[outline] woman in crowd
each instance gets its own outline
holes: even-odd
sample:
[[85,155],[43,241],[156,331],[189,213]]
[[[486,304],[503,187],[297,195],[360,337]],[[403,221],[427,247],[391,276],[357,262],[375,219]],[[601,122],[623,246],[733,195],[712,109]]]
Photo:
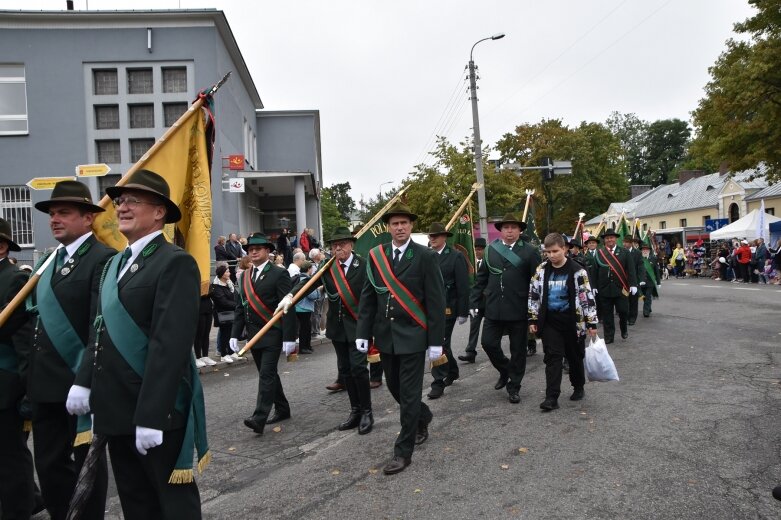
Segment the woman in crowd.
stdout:
[[235,288],[233,283],[230,279],[230,274],[227,265],[218,265],[215,271],[216,275],[211,285],[209,294],[214,306],[214,326],[219,328],[217,336],[217,350],[222,362],[231,363],[238,358],[238,354],[231,352],[229,348],[229,341],[233,322],[232,315],[235,308]]
[[244,271],[251,268],[252,264],[248,255],[244,255],[239,261],[237,265],[236,273],[237,281],[239,275]]
[[686,260],[686,254],[683,247],[679,244],[676,244],[675,248],[672,252],[670,258],[673,265],[674,270],[674,274],[676,278],[685,277],[684,267]]
[[[311,339],[312,335],[311,324],[311,317],[314,310],[314,304],[321,296],[320,291],[315,290],[299,300],[296,304],[295,308],[299,326],[299,354],[311,354],[313,351],[311,347]],[[307,260],[302,263],[300,273],[294,278],[293,283],[294,288],[299,283],[308,279],[313,266],[312,262]]]

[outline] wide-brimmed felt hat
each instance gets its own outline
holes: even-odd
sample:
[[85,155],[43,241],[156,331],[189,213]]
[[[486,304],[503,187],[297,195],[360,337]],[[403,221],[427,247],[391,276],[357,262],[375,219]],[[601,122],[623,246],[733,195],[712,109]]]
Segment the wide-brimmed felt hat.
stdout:
[[396,216],[406,216],[413,222],[417,219],[417,215],[411,212],[410,208],[405,204],[401,202],[397,202],[388,210],[386,212],[382,217],[383,223],[388,223],[391,217]]
[[432,222],[427,233],[428,236],[433,236],[444,235],[451,238],[454,234],[446,230],[444,225],[440,222]]
[[641,248],[642,249],[652,249],[651,245],[646,243],[642,243]]
[[272,250],[275,248],[275,244],[273,242],[269,241],[265,234],[259,232],[251,234],[247,239],[246,249],[252,246],[262,246]]
[[55,184],[50,199],[38,202],[34,205],[36,209],[48,214],[51,204],[66,203],[74,204],[90,212],[96,213],[105,211],[105,209],[99,206],[94,204],[88,187],[80,182],[73,180],[64,180]]
[[143,191],[154,194],[163,201],[167,209],[165,222],[170,224],[177,222],[181,219],[181,212],[178,207],[170,198],[170,187],[164,178],[158,174],[149,170],[142,169],[135,172],[130,176],[125,184],[121,186],[115,186],[106,188],[107,195],[112,199],[117,197],[126,191],[131,190]]
[[497,230],[501,231],[503,225],[509,223],[513,223],[519,225],[521,231],[525,230],[527,226],[526,223],[520,220],[514,215],[511,213],[506,213],[504,217],[499,221],[495,222],[494,225]]
[[609,228],[611,229],[606,229],[602,234],[601,236],[603,239],[608,236],[612,236],[619,237],[619,235],[614,228]]
[[477,248],[485,248],[487,247],[487,243],[485,238],[481,237],[475,239],[474,243],[474,247]]
[[588,235],[590,236],[586,239],[585,243],[587,243],[590,241],[594,241],[598,243],[600,242],[600,240],[598,236],[594,235]]
[[325,243],[331,243],[335,241],[344,240],[352,240],[354,243],[357,239],[350,231],[347,227],[343,226],[336,228],[331,236]]
[[13,240],[12,235],[12,231],[11,224],[4,219],[0,218],[0,240],[5,241],[8,245],[8,250],[16,252],[20,252],[21,250],[20,246]]

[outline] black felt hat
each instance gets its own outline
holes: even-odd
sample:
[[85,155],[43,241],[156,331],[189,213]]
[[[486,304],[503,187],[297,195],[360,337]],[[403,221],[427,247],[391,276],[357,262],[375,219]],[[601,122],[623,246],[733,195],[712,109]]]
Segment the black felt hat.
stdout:
[[350,231],[347,227],[343,226],[336,228],[331,236],[326,242],[329,243],[336,241],[343,240],[352,240],[354,243],[357,239]]
[[474,243],[474,247],[477,248],[486,248],[487,246],[486,239],[482,237],[480,237],[475,239]]
[[170,187],[164,178],[158,174],[149,170],[142,169],[133,173],[125,184],[121,186],[115,186],[106,188],[107,195],[112,199],[117,197],[126,191],[131,190],[143,191],[154,194],[163,201],[167,209],[165,223],[177,223],[181,218],[181,212],[178,207],[170,198]]
[[440,222],[433,222],[430,226],[427,235],[430,236],[446,235],[448,237],[452,237],[454,234],[446,230],[444,225]]
[[396,216],[406,216],[413,222],[417,219],[417,215],[411,212],[410,208],[405,204],[401,202],[397,202],[388,210],[386,212],[382,217],[383,222],[388,223],[391,217]]
[[497,230],[501,231],[503,225],[509,223],[513,223],[519,225],[521,231],[525,230],[527,226],[526,223],[518,219],[515,215],[511,213],[507,213],[501,220],[494,223],[494,225]]
[[51,204],[66,203],[75,204],[90,212],[96,213],[105,211],[105,209],[93,203],[90,191],[88,187],[80,182],[73,180],[63,180],[54,185],[50,199],[36,203],[34,208],[48,214]]
[[0,239],[6,242],[10,251],[18,252],[22,250],[19,245],[13,240],[12,235],[12,229],[10,223],[4,219],[0,218]]

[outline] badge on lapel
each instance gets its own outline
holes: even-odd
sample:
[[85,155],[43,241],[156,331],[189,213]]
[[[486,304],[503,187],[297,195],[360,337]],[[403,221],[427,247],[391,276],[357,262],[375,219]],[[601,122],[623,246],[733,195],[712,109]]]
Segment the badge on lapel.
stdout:
[[71,268],[67,267],[65,267],[61,269],[60,273],[62,276],[66,276],[71,272]]

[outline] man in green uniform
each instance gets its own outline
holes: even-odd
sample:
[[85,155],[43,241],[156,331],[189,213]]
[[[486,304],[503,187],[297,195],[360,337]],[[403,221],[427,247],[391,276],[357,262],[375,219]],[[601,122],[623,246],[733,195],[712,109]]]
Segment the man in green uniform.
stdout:
[[[267,239],[263,233],[255,233],[248,238],[246,249],[253,265],[238,276],[235,315],[229,344],[234,351],[238,351],[238,338],[246,327],[248,339],[252,339],[270,319],[278,305],[292,289],[292,280],[287,270],[269,261],[269,254],[274,248],[275,244]],[[242,422],[257,434],[262,434],[266,425],[291,418],[290,409],[277,370],[280,354],[290,355],[296,350],[295,339],[299,325],[294,311],[287,314],[278,322],[250,349],[259,374],[258,392],[253,413]],[[269,417],[273,405],[275,413]]]
[[615,329],[614,313],[618,311],[621,336],[625,340],[628,336],[628,326],[627,321],[629,308],[628,301],[628,296],[637,292],[636,269],[628,251],[616,245],[618,234],[613,229],[603,232],[602,239],[604,245],[596,250],[594,259],[592,291],[597,294],[597,303],[599,311],[599,318],[603,324],[603,331],[606,344],[614,343]]
[[437,399],[443,395],[445,387],[451,385],[459,376],[459,369],[451,348],[452,333],[456,323],[461,324],[466,323],[469,313],[468,303],[469,295],[469,274],[466,258],[457,250],[453,249],[447,245],[447,238],[452,236],[440,222],[433,222],[430,227],[428,234],[430,248],[437,254],[438,265],[444,281],[446,293],[445,324],[445,333],[443,347],[447,362],[432,368],[433,381],[428,395],[428,399]]
[[[32,456],[27,446],[23,417],[19,412],[19,405],[25,393],[29,347],[29,336],[28,315],[23,304],[18,306],[5,323],[0,328],[0,502],[3,518],[29,518],[34,506],[34,485]],[[0,309],[4,309],[27,282],[28,276],[8,259],[9,251],[19,252],[22,248],[13,240],[11,225],[0,217]]]
[[116,209],[119,231],[127,238],[128,246],[109,261],[103,272],[95,330],[90,339],[94,348],[89,349],[69,393],[66,405],[69,412],[82,415],[91,411],[94,415],[94,434],[106,436],[115,480],[125,519],[200,519],[201,515],[199,490],[193,479],[193,445],[198,449],[199,469],[208,462],[202,388],[195,368],[193,350],[200,301],[200,274],[194,258],[180,248],[168,242],[163,234],[164,225],[180,221],[181,211],[170,198],[170,189],[165,179],[152,171],[138,170],[129,177],[125,185],[106,188]]
[[643,316],[647,318],[652,314],[652,301],[654,297],[658,297],[658,288],[661,284],[661,274],[657,258],[653,255],[649,244],[643,244],[641,248],[643,265],[643,276],[640,280],[639,285],[644,298],[643,311]]
[[[527,225],[509,212],[502,220],[493,224],[501,233],[501,238],[493,241],[486,250],[483,263],[477,274],[476,282],[472,289],[470,299],[471,313],[476,316],[480,300],[485,293],[485,310],[482,345],[492,364],[499,373],[499,378],[494,388],[498,390],[507,387],[509,403],[520,403],[520,389],[526,365],[528,326],[527,322],[528,294],[530,280],[541,261],[539,250],[521,239],[520,235]],[[510,338],[510,359],[506,357],[501,347],[501,339],[506,333]]]
[[397,203],[382,216],[392,237],[392,242],[371,249],[367,263],[367,279],[360,298],[356,345],[357,350],[367,352],[371,337],[380,351],[388,389],[400,406],[401,431],[396,439],[393,458],[382,469],[388,475],[401,472],[410,464],[415,445],[423,443],[428,437],[428,426],[433,416],[428,406],[421,402],[424,365],[427,351],[429,360],[436,360],[441,356],[445,330],[445,289],[434,252],[412,241],[411,234],[416,217],[404,203]]
[[[77,181],[67,180],[56,184],[49,199],[35,204],[36,209],[48,214],[52,235],[61,244],[54,252],[55,258],[42,274],[34,293],[35,324],[28,377],[28,396],[32,404],[33,422],[34,460],[45,505],[52,519],[65,519],[80,469],[89,448],[91,424],[87,415],[79,419],[67,413],[65,403],[86,348],[91,327],[96,315],[99,280],[105,263],[117,252],[99,242],[91,232],[95,214],[105,211],[93,203],[87,186]],[[108,478],[106,459],[101,455],[92,492],[84,507],[82,518],[104,518]]]
[[[328,271],[313,284],[311,291],[323,286],[328,300],[326,337],[331,340],[336,352],[339,378],[347,389],[351,410],[348,419],[337,427],[340,431],[358,428],[358,434],[365,434],[370,432],[374,424],[371,401],[369,375],[367,367],[367,352],[358,350],[355,343],[359,300],[366,278],[366,261],[352,250],[357,240],[346,227],[338,227],[327,242],[330,246],[334,259]],[[277,308],[287,312],[292,303],[293,296],[307,283],[302,280],[280,303]]]
[[[642,259],[642,254],[631,235],[626,235],[623,239],[623,248],[629,253],[632,264],[635,271],[635,277],[638,282],[643,279],[644,267]],[[640,294],[638,292],[628,297],[628,310],[627,321],[630,326],[634,325],[638,316],[638,305]]]

